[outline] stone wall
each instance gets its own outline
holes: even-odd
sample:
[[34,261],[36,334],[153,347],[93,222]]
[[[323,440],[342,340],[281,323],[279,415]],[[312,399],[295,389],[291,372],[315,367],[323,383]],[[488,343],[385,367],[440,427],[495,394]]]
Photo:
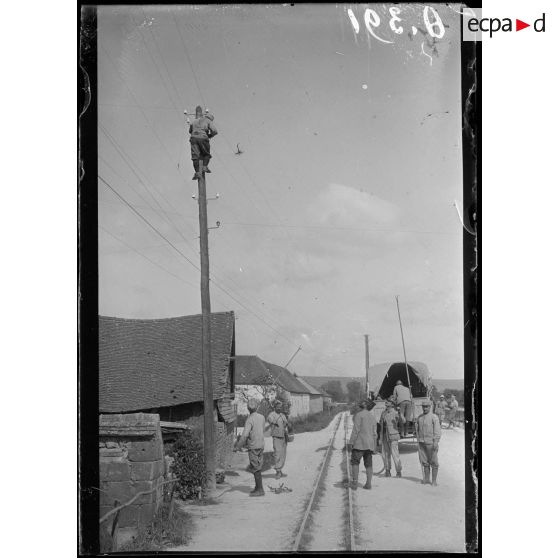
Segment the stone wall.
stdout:
[[[163,498],[163,489],[161,485],[165,476],[165,465],[159,415],[142,413],[129,414],[99,415],[100,499],[100,517],[113,508],[130,500],[139,492],[155,489],[151,493],[141,496],[119,512],[115,538],[117,542],[115,550],[123,542],[136,534],[138,528],[151,522]],[[101,541],[106,540],[111,531],[114,519],[114,515],[100,525]],[[107,551],[106,547],[101,551]]]
[[[203,403],[188,403],[190,404],[177,405],[171,409],[165,408],[158,409],[160,420],[171,422],[179,422],[198,432],[203,441],[204,420],[203,411]],[[216,449],[216,465],[218,469],[228,470],[232,458],[234,439],[234,423],[227,423],[219,420],[218,410],[214,407],[214,437]]]

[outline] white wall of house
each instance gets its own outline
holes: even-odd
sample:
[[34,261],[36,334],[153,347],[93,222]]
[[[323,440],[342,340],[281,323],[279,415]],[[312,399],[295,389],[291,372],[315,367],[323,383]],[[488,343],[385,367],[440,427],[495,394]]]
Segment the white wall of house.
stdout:
[[323,411],[324,409],[323,401],[323,397],[320,395],[310,395],[310,413],[313,414],[319,413]]
[[288,393],[289,400],[291,405],[290,410],[289,417],[292,418],[308,416],[310,413],[310,398],[309,394],[302,394]]

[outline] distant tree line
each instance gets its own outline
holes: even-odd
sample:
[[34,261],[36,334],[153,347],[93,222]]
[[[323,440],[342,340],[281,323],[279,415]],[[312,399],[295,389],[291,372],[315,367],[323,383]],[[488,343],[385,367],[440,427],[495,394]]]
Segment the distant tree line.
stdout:
[[[347,390],[344,390],[341,381],[337,380],[331,380],[321,385],[321,389],[331,396],[333,402],[344,403],[352,403],[357,402],[365,398],[365,391],[360,381],[354,381],[348,382],[346,386]],[[455,395],[460,407],[464,407],[464,390],[452,389],[447,388],[441,392],[434,385],[432,391],[432,397],[435,401],[443,394],[449,401],[451,394]]]
[[365,396],[365,389],[359,381],[352,381],[347,383],[347,391],[344,391],[341,381],[335,380],[331,380],[321,385],[321,389],[327,393],[332,397],[332,401],[343,403],[349,402],[350,403],[356,402],[362,400]]

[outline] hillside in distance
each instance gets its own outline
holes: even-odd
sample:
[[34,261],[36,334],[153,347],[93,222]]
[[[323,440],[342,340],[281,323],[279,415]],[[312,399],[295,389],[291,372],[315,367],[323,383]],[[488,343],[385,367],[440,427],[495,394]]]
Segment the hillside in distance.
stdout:
[[[344,391],[347,391],[347,383],[354,381],[358,381],[364,386],[364,376],[360,377],[349,377],[327,376],[300,376],[311,385],[317,388],[321,388],[321,386],[329,381],[340,381]],[[464,390],[464,383],[463,379],[433,379],[432,381],[434,386],[442,393],[445,389]]]
[[301,377],[311,385],[317,388],[321,388],[322,385],[330,381],[337,381],[341,382],[342,387],[345,392],[347,389],[346,387],[349,382],[355,381],[359,381],[364,386],[364,377],[348,377],[326,376],[303,376]]

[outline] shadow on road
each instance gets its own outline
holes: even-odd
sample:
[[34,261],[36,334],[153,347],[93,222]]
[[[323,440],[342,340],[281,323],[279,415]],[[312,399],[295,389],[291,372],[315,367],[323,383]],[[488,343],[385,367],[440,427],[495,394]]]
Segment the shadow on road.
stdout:
[[[265,479],[274,479],[275,481],[275,473],[269,473],[271,474],[263,475],[262,474],[262,478]],[[288,476],[287,474],[283,473],[281,478],[287,478]],[[279,480],[278,478],[277,480]]]
[[251,485],[247,486],[237,486],[230,488],[229,492],[241,492],[247,494],[248,494],[252,491],[254,487]]
[[408,480],[412,481],[416,483],[421,483],[422,481],[422,479],[416,477],[410,476],[403,476],[402,474],[402,479]]
[[[263,457],[263,463],[261,471],[264,472],[272,468],[274,461],[273,452],[264,452]],[[287,458],[288,460],[288,456],[287,454]]]

